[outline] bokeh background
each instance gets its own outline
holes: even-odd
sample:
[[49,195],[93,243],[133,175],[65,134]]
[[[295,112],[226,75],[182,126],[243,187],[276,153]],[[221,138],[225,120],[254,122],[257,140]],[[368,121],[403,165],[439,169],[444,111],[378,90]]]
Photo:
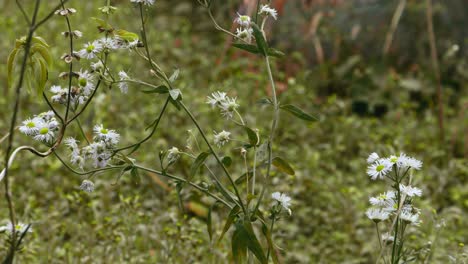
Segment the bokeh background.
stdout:
[[[290,194],[293,199],[292,216],[278,223],[275,236],[284,263],[374,263],[378,249],[374,226],[364,215],[370,197],[386,190],[384,182],[372,182],[366,174],[366,156],[373,151],[387,156],[402,151],[423,161],[423,169],[415,174],[415,184],[423,189],[423,197],[416,203],[422,210],[422,225],[411,229],[408,243],[417,263],[463,263],[467,262],[468,214],[468,11],[465,0],[432,0],[438,68],[434,67],[428,30],[427,1],[347,0],[273,0],[272,5],[279,10],[279,19],[267,24],[270,45],[284,52],[287,56],[273,61],[280,102],[294,104],[320,117],[320,122],[304,123],[286,114],[281,115],[275,152],[289,160],[297,172],[293,177],[274,171],[272,189]],[[96,190],[91,194],[81,192],[78,187],[84,178],[71,173],[55,158],[40,159],[23,152],[11,171],[17,213],[21,221],[33,223],[33,231],[16,263],[229,263],[230,241],[225,238],[220,245],[210,244],[206,226],[206,209],[211,203],[199,193],[186,187],[182,192],[184,210],[179,209],[175,186],[164,178],[142,173],[138,179],[113,173],[94,175]],[[206,11],[194,0],[157,0],[150,12],[148,36],[152,53],[166,72],[181,70],[177,88],[182,90],[184,99],[208,132],[229,130],[240,136],[242,132],[205,104],[206,96],[217,89],[238,97],[241,112],[249,123],[266,133],[271,112],[255,102],[268,95],[269,87],[265,67],[261,59],[231,47],[232,40],[215,29]],[[161,109],[164,98],[149,96],[139,91],[144,87],[131,86],[129,94],[123,97],[117,89],[102,89],[81,121],[91,138],[93,124],[102,123],[122,133],[122,146],[134,142],[145,136],[145,127],[152,122]],[[26,34],[26,25],[13,0],[0,0],[0,139],[7,133],[13,101],[13,89],[7,86],[6,59],[17,38]],[[187,144],[188,130],[196,131],[189,119],[172,107],[161,123],[161,128],[151,140],[132,156],[142,163],[157,169],[158,152],[174,146],[182,148]],[[36,33],[50,44],[56,63],[49,73],[49,85],[62,84],[57,75],[67,67],[58,59],[67,49],[67,43],[60,34],[67,27],[62,17],[55,17]],[[77,14],[71,17],[72,28],[83,31],[85,36],[76,42],[79,46],[99,36],[91,17],[101,17],[97,9],[106,1],[71,1],[66,6],[77,8]],[[236,12],[251,13],[257,1],[214,1],[213,12],[220,25],[233,31]],[[109,58],[113,70],[126,70],[131,76],[154,82],[144,62],[126,53],[117,53]],[[126,0],[115,1],[111,3],[120,9],[109,20],[116,27],[139,33],[139,12]],[[46,104],[38,97],[23,90],[20,120],[46,110]],[[242,163],[234,142],[220,152],[233,158],[232,170],[241,175]],[[189,176],[191,160],[183,157],[172,170],[175,175]],[[227,211],[219,208],[213,213],[216,236],[220,234]],[[439,125],[437,91],[440,84],[443,94],[443,139]],[[8,218],[3,187],[0,192],[0,220]],[[392,20],[399,5],[405,5],[397,26],[391,29]],[[58,1],[43,1],[40,14],[44,15]],[[17,134],[15,144],[35,144],[23,135]],[[77,127],[72,127],[67,136],[79,136]],[[0,156],[3,161],[6,141],[0,143]],[[63,157],[69,154],[63,146],[58,151]],[[33,1],[22,1],[29,11]],[[389,36],[393,41],[385,49]]]

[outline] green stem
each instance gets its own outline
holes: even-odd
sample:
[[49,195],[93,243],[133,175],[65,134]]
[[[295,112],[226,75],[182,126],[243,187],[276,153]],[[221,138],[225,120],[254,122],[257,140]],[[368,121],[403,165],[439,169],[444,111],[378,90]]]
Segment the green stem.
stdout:
[[157,174],[161,176],[165,177],[181,182],[188,184],[202,192],[210,196],[216,200],[222,203],[231,209],[234,207],[223,199],[204,188],[194,183],[183,178],[172,175],[167,173],[163,173],[163,172],[151,169],[138,165],[134,165],[134,167],[139,169]]
[[89,146],[90,142],[85,133],[82,126],[80,121],[79,118],[76,118],[76,121],[79,128],[80,132],[82,136],[86,141],[88,144]]
[[[20,75],[18,83],[15,90],[15,101],[12,115],[11,119],[8,139],[8,143],[5,157],[4,162],[6,166],[5,169],[4,176],[5,198],[7,202],[8,206],[10,221],[13,227],[16,225],[16,215],[12,196],[9,183],[8,172],[9,167],[8,164],[13,145],[14,134],[14,130],[16,123],[17,115],[19,111],[20,99],[20,94],[24,79],[27,63],[28,60],[32,42],[32,38],[35,30],[34,25],[36,22],[37,15],[39,10],[40,0],[36,0],[33,16],[26,41],[25,46],[25,51],[24,56],[22,62]],[[17,236],[16,232],[12,232],[9,252],[4,262],[8,264],[13,262],[16,249],[16,242]]]
[[167,108],[168,104],[170,100],[170,98],[169,96],[166,100],[164,106],[163,104],[163,108],[160,113],[155,124],[154,125],[152,130],[150,134],[140,141],[138,142],[125,147],[119,148],[114,151],[114,155],[115,154],[123,150],[129,149],[137,146],[147,141],[153,136],[157,129],[161,119]]
[[272,121],[270,134],[268,142],[268,161],[266,177],[266,182],[263,186],[258,200],[255,208],[252,214],[255,214],[259,207],[264,197],[264,195],[269,183],[272,164],[273,155],[272,148],[272,144],[274,139],[275,133],[279,119],[279,105],[277,99],[276,91],[276,87],[271,68],[269,58],[268,56],[265,56],[265,61],[269,78],[271,84],[272,92],[272,100],[274,109],[273,116],[273,121]]
[[236,185],[231,175],[228,171],[224,164],[222,162],[218,155],[213,148],[199,124],[195,118],[192,114],[187,108],[184,103],[180,101],[178,102],[190,118],[197,128],[201,135],[211,152],[214,156],[218,163],[222,168],[224,172],[228,178],[231,184],[232,185],[240,205],[244,213],[246,214],[247,212],[242,200],[240,194]]
[[[276,216],[274,215],[273,214],[273,218],[271,222],[270,229],[271,238],[273,241],[272,235],[273,237],[273,230]],[[267,263],[269,260],[270,253],[272,249],[269,247],[268,246],[267,254],[266,259],[267,257]]]

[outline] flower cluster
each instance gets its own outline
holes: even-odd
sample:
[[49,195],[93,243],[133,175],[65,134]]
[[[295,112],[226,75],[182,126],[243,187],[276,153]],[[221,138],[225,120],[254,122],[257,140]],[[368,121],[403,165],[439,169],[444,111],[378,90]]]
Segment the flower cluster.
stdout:
[[229,142],[231,133],[223,130],[222,132],[218,133],[217,134],[214,130],[214,143],[219,147],[221,147],[228,142]]
[[416,159],[409,157],[402,153],[398,156],[392,155],[389,157],[384,158],[380,158],[378,154],[374,152],[366,159],[369,165],[367,170],[367,174],[371,177],[372,180],[381,179],[385,177],[392,178],[393,176],[389,175],[389,171],[390,173],[394,167],[399,172],[406,172],[410,169],[420,170],[422,166],[422,162]]
[[207,97],[208,99],[206,103],[211,105],[213,108],[216,107],[220,108],[221,112],[222,115],[228,119],[231,119],[237,110],[239,106],[236,101],[238,99],[234,97],[234,98],[227,96],[225,92],[220,92],[218,91],[211,94],[211,98],[210,96]]
[[76,53],[81,59],[85,59],[89,60],[93,59],[98,58],[101,53],[104,52],[108,53],[109,52],[121,49],[130,49],[136,47],[139,42],[138,38],[131,41],[128,41],[117,36],[114,37],[104,37],[100,39],[89,42],[85,44],[83,48]]
[[246,15],[242,15],[238,14],[238,17],[233,21],[240,26],[236,30],[236,34],[237,38],[241,39],[250,44],[253,38],[253,30],[251,27],[251,19],[250,17]]
[[[422,190],[416,187],[410,186],[411,180],[408,176],[411,169],[418,170],[422,168],[422,162],[414,158],[409,157],[402,153],[398,156],[392,155],[389,157],[380,158],[377,153],[373,153],[368,156],[367,160],[368,166],[367,173],[372,180],[388,178],[391,182],[392,189],[385,192],[376,197],[371,197],[369,200],[371,206],[366,212],[367,217],[377,223],[388,220],[394,215],[400,226],[408,224],[418,225],[420,222],[419,218],[420,214],[420,210],[414,207],[412,203],[413,197],[422,196]],[[399,238],[403,237],[404,228],[400,229],[396,228],[392,234],[398,234]],[[391,239],[378,238],[384,241],[391,242]],[[407,181],[409,185],[404,185],[402,181]]]
[[[72,74],[77,78],[77,85],[70,88],[72,89],[65,88],[55,85],[50,88],[50,91],[54,94],[51,98],[52,102],[67,105],[69,99],[71,104],[72,108],[76,108],[77,104],[83,104],[87,101],[94,90],[96,85],[95,79],[96,75],[86,71],[81,70]],[[70,99],[68,95],[70,89]]]
[[73,138],[67,138],[64,143],[71,149],[70,162],[73,164],[83,168],[85,164],[88,160],[92,162],[94,168],[100,168],[105,167],[112,156],[112,151],[114,150],[120,139],[120,135],[114,130],[110,130],[103,127],[103,125],[96,125],[94,128],[94,141],[87,146],[80,149],[77,140]]
[[[249,16],[245,15],[238,14],[238,17],[235,18],[234,22],[240,26],[236,30],[236,37],[250,44],[253,38],[253,30],[251,26],[251,19]],[[263,5],[260,9],[258,14],[263,15],[265,20],[269,17],[271,17],[276,20],[277,20],[278,14],[276,10],[268,5]]]
[[55,138],[55,135],[59,128],[59,125],[52,110],[47,112],[44,112],[32,118],[26,119],[19,128],[20,132],[26,135],[33,137],[34,139],[42,142],[48,144],[52,143]]

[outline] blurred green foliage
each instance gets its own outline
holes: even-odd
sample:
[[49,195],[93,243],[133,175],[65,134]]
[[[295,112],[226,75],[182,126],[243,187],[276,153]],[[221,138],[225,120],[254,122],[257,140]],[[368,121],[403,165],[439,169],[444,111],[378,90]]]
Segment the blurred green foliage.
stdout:
[[[423,189],[422,226],[411,230],[410,244],[420,262],[431,253],[433,263],[449,263],[451,257],[465,255],[468,235],[468,136],[468,38],[468,16],[464,1],[434,1],[434,17],[444,95],[446,140],[439,143],[436,110],[436,83],[430,62],[423,1],[408,1],[389,54],[382,56],[381,50],[397,1],[355,1],[335,5],[313,3],[305,8],[301,0],[287,2],[277,22],[270,24],[271,46],[287,53],[286,57],[273,61],[282,103],[293,103],[321,117],[318,123],[289,122],[290,114],[281,115],[276,152],[291,162],[296,172],[292,177],[275,171],[271,189],[288,193],[293,197],[293,216],[277,224],[275,239],[285,263],[373,263],[377,250],[373,224],[364,215],[369,196],[382,192],[382,185],[371,183],[365,172],[367,155],[373,151],[386,155],[403,151],[424,161],[423,170],[415,174],[415,184]],[[196,216],[195,204],[209,205],[195,190],[183,189],[184,213],[179,209],[175,186],[153,175],[143,174],[139,183],[127,175],[118,180],[118,175],[110,173],[95,175],[96,191],[91,194],[80,192],[78,187],[83,179],[69,172],[53,157],[42,160],[24,152],[12,170],[15,202],[19,218],[24,222],[33,222],[33,231],[16,263],[225,263],[230,246],[227,240],[218,245],[210,244],[204,218]],[[206,12],[194,1],[160,1],[151,9],[149,35],[150,49],[166,72],[181,69],[178,85],[188,105],[203,124],[213,130],[229,129],[240,135],[243,131],[230,126],[204,103],[209,92],[221,90],[238,97],[244,117],[262,131],[266,131],[270,114],[257,101],[266,96],[268,83],[262,61],[230,46],[225,36],[215,30]],[[93,124],[101,122],[121,133],[125,145],[143,137],[145,127],[152,122],[162,107],[163,98],[151,97],[137,91],[143,87],[132,86],[127,97],[106,88],[93,102],[93,106],[81,121],[90,133]],[[0,139],[8,130],[13,93],[6,83],[6,59],[17,38],[26,34],[24,21],[13,1],[0,1],[0,25],[2,36],[0,43],[0,89]],[[157,166],[158,152],[173,146],[184,148],[192,124],[173,107],[162,121],[162,128],[148,144],[142,146],[134,156],[142,163]],[[100,17],[94,1],[72,1],[68,4],[79,12],[71,18],[72,27],[86,33],[77,43],[78,47],[99,36],[91,17]],[[59,33],[67,29],[62,17],[55,17],[37,32],[51,45],[53,57],[56,61],[67,49],[67,44]],[[109,21],[117,28],[139,33],[138,11],[125,0],[111,2],[120,9]],[[152,79],[144,62],[125,55],[110,57],[110,65],[116,65],[141,79]],[[214,4],[214,14],[221,24],[230,29],[240,0]],[[22,93],[21,120],[46,109],[46,105],[32,94]],[[309,31],[310,21],[320,11],[324,16],[317,30],[324,53],[324,61],[318,60]],[[213,225],[216,237],[221,233],[223,216],[229,212],[215,209]],[[48,85],[60,82],[57,74],[66,69],[64,64],[56,63],[49,73]],[[183,158],[173,170],[174,174],[188,176],[191,160]],[[233,142],[222,154],[232,156],[234,166],[241,166],[242,162]],[[26,137],[17,134],[15,145],[32,143]],[[1,199],[0,219],[7,219],[6,203]],[[45,14],[55,1],[47,1],[40,10]],[[2,160],[7,143],[2,142],[0,152]],[[68,154],[65,148],[59,148],[62,157]]]

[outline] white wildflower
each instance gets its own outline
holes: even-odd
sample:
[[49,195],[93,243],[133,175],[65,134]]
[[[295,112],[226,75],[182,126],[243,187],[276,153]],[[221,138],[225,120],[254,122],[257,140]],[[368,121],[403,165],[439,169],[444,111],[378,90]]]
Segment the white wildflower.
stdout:
[[400,191],[404,194],[405,194],[410,197],[417,196],[421,196],[422,194],[422,190],[416,187],[408,186],[406,186],[402,184],[400,184]]
[[89,59],[87,60],[96,58],[97,54],[101,52],[103,49],[103,48],[102,44],[98,41],[93,41],[92,43],[88,42],[88,43],[84,45],[84,49],[83,49],[77,52],[80,58]]
[[126,81],[130,79],[130,78],[125,71],[121,71],[117,74],[119,74],[120,82],[119,81],[118,86],[121,92],[125,94],[128,92],[128,83]]
[[26,135],[31,136],[35,136],[39,131],[39,127],[42,127],[43,120],[40,118],[36,117],[31,119],[26,119],[26,120],[22,122],[22,126],[19,127],[20,132],[21,132]]
[[3,226],[0,227],[0,232],[6,232],[10,234],[14,231],[13,230],[21,234],[23,234],[26,230],[27,228],[27,232],[32,232],[32,228],[30,226],[28,229],[28,224],[18,223],[13,227],[12,223],[10,222],[9,222]]
[[172,163],[178,160],[180,156],[180,152],[181,153],[179,149],[175,147],[172,147],[172,148],[168,150],[168,157],[167,155],[169,163]]
[[246,29],[237,28],[236,33],[236,37],[245,41],[249,43],[252,41],[253,35],[253,29],[251,28],[244,28]]
[[273,8],[272,8],[268,5],[263,5],[260,10],[259,13],[259,14],[267,16],[270,16],[276,20],[277,20],[277,15],[278,15],[277,11]]
[[396,197],[396,193],[393,191],[388,191],[384,193],[379,195],[378,197],[371,197],[369,200],[370,203],[375,206],[383,207],[387,207],[392,204],[392,202]]
[[89,180],[83,180],[83,181],[80,186],[80,189],[86,192],[90,193],[94,191],[95,187],[93,182]]
[[381,221],[384,221],[388,219],[391,213],[382,209],[376,208],[369,208],[366,212],[367,217],[377,223]]
[[387,243],[392,243],[394,240],[394,236],[393,236],[389,233],[388,232],[383,234],[382,235],[382,242],[386,243],[389,244]]
[[225,101],[227,96],[225,92],[220,92],[218,91],[211,94],[211,98],[210,96],[207,97],[208,99],[206,103],[211,105],[214,109],[215,106],[219,106]]
[[49,123],[41,123],[38,127],[38,132],[34,137],[34,139],[45,143],[52,143],[52,142],[55,137],[54,129],[56,128],[56,121],[53,121]]
[[367,174],[371,177],[372,180],[376,180],[378,178],[383,179],[386,174],[391,171],[391,169],[392,163],[385,159],[382,159],[378,160],[373,164],[369,166],[367,170]]
[[370,164],[374,163],[374,162],[380,158],[378,154],[374,152],[370,154],[367,159],[367,163]]
[[246,15],[242,15],[238,14],[238,16],[234,21],[234,22],[243,27],[250,27],[251,22],[251,18],[250,17]]
[[291,206],[291,198],[285,194],[278,192],[274,192],[272,195],[272,199],[273,199],[280,203],[282,207],[286,209],[287,210],[290,215],[291,213],[291,211],[289,207]]
[[233,117],[234,112],[236,111],[239,106],[236,101],[236,98],[234,98],[226,97],[226,100],[223,101],[220,106],[222,115],[229,119]]
[[420,223],[419,218],[419,212],[413,213],[412,210],[405,209],[401,211],[400,215],[400,219],[409,223],[417,225]]
[[218,133],[214,132],[215,133],[214,138],[214,143],[219,147],[223,146],[225,143],[229,142],[231,133],[223,130],[223,131],[217,134]]
[[82,90],[84,95],[87,96],[88,96],[91,94],[95,87],[94,82],[94,76],[87,71],[80,70],[78,73],[78,83]]
[[94,130],[95,135],[94,140],[99,140],[103,142],[107,145],[111,147],[115,146],[119,142],[120,138],[120,136],[115,130],[111,130],[104,128],[102,124],[98,125],[95,125]]

